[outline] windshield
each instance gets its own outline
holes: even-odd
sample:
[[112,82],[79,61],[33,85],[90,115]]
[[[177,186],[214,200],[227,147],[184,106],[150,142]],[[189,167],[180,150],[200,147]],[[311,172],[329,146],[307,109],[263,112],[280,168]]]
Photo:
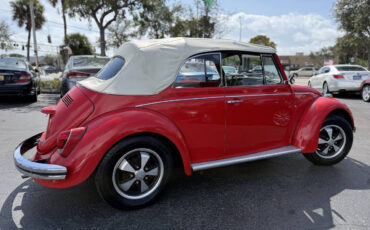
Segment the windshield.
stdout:
[[110,60],[109,58],[95,57],[74,57],[73,60],[73,68],[85,68],[92,67],[101,68],[106,65],[109,61]]
[[366,69],[362,67],[358,66],[335,66],[335,68],[339,71],[366,71]]
[[109,79],[115,76],[123,66],[125,62],[123,58],[119,57],[114,57],[104,68],[99,71],[95,77],[105,80]]
[[24,61],[16,58],[0,58],[0,67],[11,68],[26,69],[26,65]]

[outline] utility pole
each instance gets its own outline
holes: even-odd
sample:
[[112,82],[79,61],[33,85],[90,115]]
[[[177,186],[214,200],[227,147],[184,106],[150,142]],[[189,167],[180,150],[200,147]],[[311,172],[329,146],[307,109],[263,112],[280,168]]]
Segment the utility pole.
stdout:
[[39,64],[38,58],[37,49],[36,32],[35,27],[34,9],[33,4],[33,0],[30,0],[30,8],[31,20],[33,35],[34,47],[34,51],[36,67],[37,69]]

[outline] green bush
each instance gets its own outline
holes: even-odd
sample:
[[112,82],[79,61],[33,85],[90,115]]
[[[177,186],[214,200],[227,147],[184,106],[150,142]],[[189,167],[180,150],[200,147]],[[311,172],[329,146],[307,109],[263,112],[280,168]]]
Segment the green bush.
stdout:
[[41,91],[59,91],[61,87],[61,80],[58,78],[54,78],[53,80],[41,81]]

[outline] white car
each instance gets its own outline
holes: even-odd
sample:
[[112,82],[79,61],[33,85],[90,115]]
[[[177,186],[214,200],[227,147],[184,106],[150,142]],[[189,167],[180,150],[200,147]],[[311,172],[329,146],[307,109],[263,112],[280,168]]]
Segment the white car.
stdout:
[[360,92],[361,85],[362,81],[370,77],[370,72],[362,66],[356,65],[331,65],[329,66],[325,66],[320,69],[317,75],[311,77],[308,82],[308,86],[316,89],[320,91],[324,94],[329,93],[359,92]]

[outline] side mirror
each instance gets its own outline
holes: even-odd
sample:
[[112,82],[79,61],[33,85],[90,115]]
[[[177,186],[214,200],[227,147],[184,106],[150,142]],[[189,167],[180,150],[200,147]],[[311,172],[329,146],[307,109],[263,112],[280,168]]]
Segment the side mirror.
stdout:
[[294,84],[295,83],[295,79],[296,75],[294,74],[290,75],[289,74],[288,80],[290,84]]

